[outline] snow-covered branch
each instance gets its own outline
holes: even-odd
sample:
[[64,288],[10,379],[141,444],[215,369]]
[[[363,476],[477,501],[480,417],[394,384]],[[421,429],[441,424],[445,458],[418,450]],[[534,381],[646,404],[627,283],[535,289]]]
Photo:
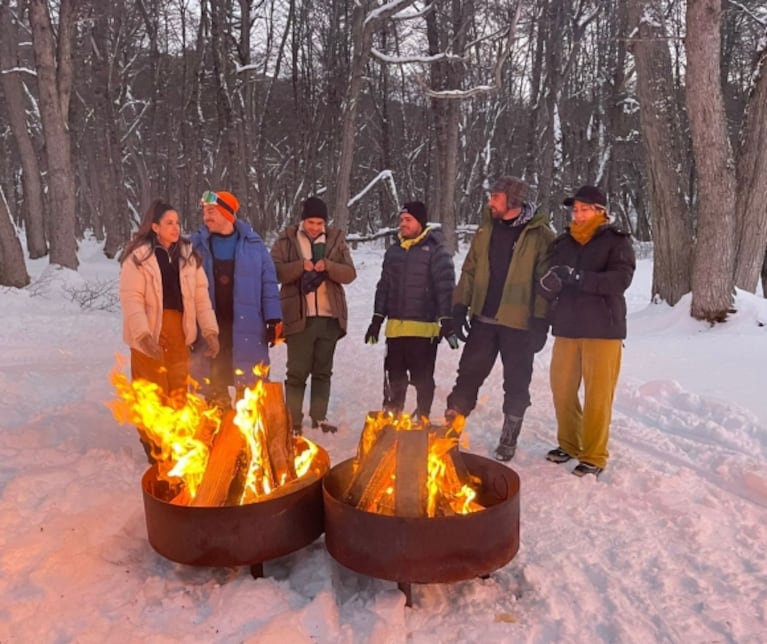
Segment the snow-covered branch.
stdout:
[[511,23],[509,26],[504,47],[500,53],[494,69],[494,83],[485,85],[478,85],[468,89],[462,90],[457,89],[437,91],[429,88],[424,80],[420,76],[417,80],[425,95],[432,98],[455,100],[462,100],[473,97],[478,95],[490,93],[498,90],[502,84],[502,72],[504,64],[510,55],[521,10],[521,3],[517,3],[515,13]]
[[36,77],[37,75],[36,71],[28,68],[22,67],[15,67],[4,70],[0,70],[0,74],[23,73],[25,73]]
[[382,20],[393,16],[402,10],[407,8],[413,4],[415,0],[392,0],[372,10],[366,17],[364,21],[365,28]]
[[758,23],[763,26],[767,26],[767,19],[764,17],[757,14],[751,9],[742,3],[735,0],[727,0],[730,4],[740,9],[743,13],[747,15]]
[[428,64],[445,60],[459,62],[463,62],[465,57],[445,52],[433,55],[419,56],[392,56],[384,53],[374,48],[371,48],[371,54],[381,62],[388,64]]
[[374,178],[358,193],[351,198],[347,203],[347,207],[351,207],[355,203],[361,199],[380,181],[388,181],[394,202],[398,204],[399,200],[395,181],[394,180],[392,171],[387,169],[388,170],[383,170]]

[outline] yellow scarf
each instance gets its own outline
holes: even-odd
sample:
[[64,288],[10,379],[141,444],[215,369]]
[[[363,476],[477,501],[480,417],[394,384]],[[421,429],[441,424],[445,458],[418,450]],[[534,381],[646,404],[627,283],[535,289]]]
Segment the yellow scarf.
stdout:
[[427,227],[417,236],[418,237],[406,239],[398,232],[398,239],[401,247],[407,251],[413,246],[419,243],[428,233],[431,228]]
[[582,223],[572,222],[569,229],[570,234],[579,244],[584,245],[588,243],[593,237],[595,233],[600,227],[609,221],[605,213],[600,212],[588,220]]

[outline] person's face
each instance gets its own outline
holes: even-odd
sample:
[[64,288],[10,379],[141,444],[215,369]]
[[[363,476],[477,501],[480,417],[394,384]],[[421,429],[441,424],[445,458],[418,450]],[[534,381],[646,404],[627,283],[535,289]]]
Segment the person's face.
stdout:
[[303,227],[306,232],[310,237],[315,238],[324,231],[324,227],[325,223],[324,219],[320,217],[310,217],[303,220]]
[[180,226],[178,214],[175,210],[168,210],[163,213],[158,222],[152,224],[152,229],[156,235],[159,244],[166,248],[179,240],[180,236]]
[[491,216],[495,219],[510,219],[519,214],[520,208],[510,209],[508,203],[507,196],[505,192],[491,192],[488,202],[488,205],[491,212]]
[[407,212],[401,212],[399,218],[399,230],[402,237],[406,239],[411,239],[416,237],[421,233],[422,229],[421,225],[416,218]]
[[228,234],[232,232],[233,228],[233,223],[231,222],[219,212],[219,210],[216,205],[210,204],[203,204],[203,223],[211,233]]
[[576,200],[573,205],[572,210],[572,215],[573,221],[579,224],[582,224],[592,219],[600,210],[592,204],[586,203]]

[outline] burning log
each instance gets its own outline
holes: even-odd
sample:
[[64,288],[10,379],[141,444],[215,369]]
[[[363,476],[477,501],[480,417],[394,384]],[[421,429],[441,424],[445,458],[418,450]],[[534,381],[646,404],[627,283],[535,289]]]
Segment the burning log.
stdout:
[[427,511],[428,491],[427,485],[428,475],[428,457],[424,457],[429,451],[429,433],[422,430],[399,431],[397,435],[396,460],[395,497],[394,512],[397,516],[414,517],[425,516]]
[[406,517],[432,517],[466,513],[482,509],[473,499],[479,480],[468,471],[457,445],[461,428],[436,426],[413,427],[407,414],[395,419],[389,414],[377,414],[369,413],[361,436],[353,473],[342,496],[344,502],[357,508],[376,513]]
[[265,423],[268,455],[277,481],[283,483],[296,479],[294,445],[283,390],[283,384],[279,382],[264,382],[266,391],[265,402]]
[[194,507],[205,506],[218,506],[227,504],[230,494],[230,489],[242,467],[242,455],[246,448],[245,438],[239,428],[234,422],[235,414],[234,410],[228,410],[224,415],[221,421],[220,429],[214,438],[205,472],[196,494],[191,503]]
[[151,492],[167,503],[203,508],[245,504],[264,500],[271,495],[282,496],[291,492],[280,491],[281,486],[300,481],[292,489],[317,482],[317,446],[309,441],[296,441],[290,431],[282,384],[265,381],[269,368],[258,364],[253,370],[257,378],[255,385],[244,389],[234,411],[224,412],[192,391],[170,399],[153,383],[141,379],[131,380],[117,369],[110,376],[119,397],[109,405],[118,422],[134,424],[152,445],[153,471],[157,478]]
[[258,404],[262,406],[263,426],[263,444],[255,447],[261,448],[260,461],[260,481],[263,485],[256,493],[248,483],[248,473],[254,447],[249,441],[237,421],[237,416],[234,410],[227,411],[222,418],[218,432],[213,436],[208,461],[201,481],[194,495],[185,487],[173,500],[173,504],[200,507],[212,507],[253,502],[268,494],[273,495],[280,485],[296,480],[293,443],[289,428],[288,416],[281,383],[263,382],[264,394]]
[[[385,457],[390,456],[391,466],[394,460],[394,455],[390,453],[395,444],[396,438],[396,429],[390,424],[385,426],[376,434],[374,443],[367,448],[362,441],[358,452],[358,468],[344,496],[345,501],[350,504],[359,507],[364,494],[369,488],[378,489],[383,485],[390,483],[390,478],[393,468],[388,466],[385,462]],[[364,440],[367,429],[367,424],[362,436]]]

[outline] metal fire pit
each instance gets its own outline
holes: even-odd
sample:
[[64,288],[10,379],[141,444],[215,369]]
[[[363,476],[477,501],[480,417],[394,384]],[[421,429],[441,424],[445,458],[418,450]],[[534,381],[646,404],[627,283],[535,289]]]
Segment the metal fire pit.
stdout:
[[335,560],[350,569],[369,576],[398,582],[406,597],[408,606],[412,605],[410,583],[445,583],[486,576],[510,561],[519,550],[519,500],[520,480],[516,473],[504,465],[474,454],[462,453],[464,462],[470,472],[481,479],[482,484],[476,499],[486,509],[471,514],[432,518],[387,516],[358,509],[342,501],[342,495],[352,476],[352,458],[333,467],[324,479],[323,494],[325,513],[325,540],[328,551]]
[[320,448],[313,462],[313,468],[320,470],[319,478],[285,496],[239,506],[197,507],[171,504],[166,496],[172,497],[172,493],[159,491],[156,466],[149,468],[142,477],[142,487],[149,544],[160,554],[175,562],[196,566],[227,566],[249,565],[254,578],[263,575],[262,562],[289,554],[313,542],[323,531],[322,479],[329,469],[329,454]]

